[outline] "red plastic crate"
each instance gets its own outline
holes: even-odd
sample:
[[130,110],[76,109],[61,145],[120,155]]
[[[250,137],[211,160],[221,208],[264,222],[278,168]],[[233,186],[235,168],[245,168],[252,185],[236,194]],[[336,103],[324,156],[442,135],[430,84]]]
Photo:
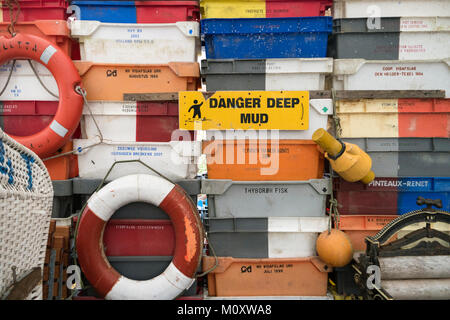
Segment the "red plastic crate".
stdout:
[[109,221],[105,228],[103,240],[104,242],[106,256],[173,256],[175,245],[175,236],[173,226],[171,220],[145,220],[137,219],[133,220],[123,219],[114,219]]
[[[339,218],[339,229],[345,232],[350,239],[354,251],[364,251],[366,248],[365,238],[369,236],[373,236],[379,232],[384,226],[394,220],[398,216],[386,215],[341,215]],[[389,242],[394,240],[398,237],[394,236],[389,240]]]
[[[146,142],[150,141],[157,142],[166,142],[171,141],[172,132],[179,129],[179,124],[178,101],[165,101],[159,102],[155,101],[137,102],[136,125],[136,141],[141,142]],[[190,131],[191,140],[194,140],[194,132]]]
[[336,179],[334,182],[335,195],[338,201],[339,210],[341,214],[359,215],[363,214],[372,215],[397,215],[398,200],[397,185],[398,178],[383,178],[387,183],[383,186],[374,186],[370,187],[369,192],[367,192],[368,186],[361,183],[351,183],[341,179]]
[[58,101],[2,101],[0,104],[0,127],[8,134],[18,136],[27,136],[39,132],[49,125],[53,118],[58,108]]
[[137,23],[173,23],[181,21],[198,21],[200,18],[200,9],[197,1],[135,1],[136,9]]
[[[31,135],[40,131],[50,124],[56,113],[59,101],[0,101],[0,126],[4,132],[11,135],[20,136],[24,136]],[[72,138],[76,139],[81,137],[81,130],[79,125]]]
[[301,17],[324,16],[327,9],[332,7],[333,1],[331,0],[293,0],[289,1],[285,0],[266,0],[266,18],[289,17]]
[[[64,0],[19,0],[20,10],[18,21],[21,22],[25,21],[44,20],[67,20],[67,15],[66,10],[68,6],[68,2]],[[0,3],[2,4],[3,18],[0,22],[7,22],[11,21],[9,9],[4,0]],[[15,15],[17,11],[13,11],[13,15]],[[13,0],[11,3],[15,5]]]
[[[31,22],[20,22],[15,25],[15,29],[17,33],[25,33],[37,36],[43,38],[56,45],[60,47],[67,55],[71,55],[72,42],[70,36],[70,31],[68,26],[65,20],[36,20]],[[0,36],[11,37],[10,33],[8,31],[9,22],[0,23]]]
[[398,99],[398,113],[399,137],[437,137],[450,138],[450,99]]
[[[0,101],[0,127],[7,134],[18,136],[26,136],[34,134],[42,130],[50,124],[53,119],[58,107],[58,101]],[[44,162],[52,180],[64,180],[76,177],[78,176],[78,163],[76,155],[68,155]],[[73,145],[70,140],[62,149],[51,156],[64,152],[63,153],[73,150]],[[79,138],[81,135],[80,125],[71,138]]]

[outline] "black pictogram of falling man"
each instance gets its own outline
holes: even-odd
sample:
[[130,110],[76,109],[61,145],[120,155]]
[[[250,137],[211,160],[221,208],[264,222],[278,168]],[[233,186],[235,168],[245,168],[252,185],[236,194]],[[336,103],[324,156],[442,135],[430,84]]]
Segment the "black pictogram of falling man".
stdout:
[[188,112],[191,112],[192,108],[194,111],[192,119],[193,118],[194,120],[197,115],[199,120],[200,118],[201,120],[201,112],[200,108],[203,104],[203,102],[202,101],[199,105],[197,100],[194,100],[194,105],[193,105],[189,108]]

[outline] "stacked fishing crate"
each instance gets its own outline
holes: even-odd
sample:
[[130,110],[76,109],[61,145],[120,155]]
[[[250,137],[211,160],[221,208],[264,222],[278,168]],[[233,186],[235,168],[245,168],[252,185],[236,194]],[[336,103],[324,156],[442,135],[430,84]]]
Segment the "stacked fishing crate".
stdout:
[[[324,158],[312,140],[312,133],[319,128],[327,128],[328,116],[333,113],[332,100],[318,97],[308,91],[325,89],[325,76],[332,73],[332,58],[326,58],[327,39],[331,29],[331,17],[324,16],[332,1],[226,1],[204,0],[200,2],[202,16],[201,27],[206,56],[201,65],[202,76],[208,94],[219,91],[238,91],[235,97],[261,97],[268,91],[279,91],[273,96],[282,99],[287,91],[302,91],[297,97],[309,101],[309,128],[303,131],[275,130],[251,132],[243,130],[207,130],[203,148],[207,163],[207,179],[202,181],[202,193],[208,194],[208,218],[205,223],[208,239],[208,256],[203,257],[203,271],[207,272],[207,299],[229,299],[246,296],[269,298],[303,298],[310,295],[318,299],[327,299],[327,281],[330,268],[316,257],[315,243],[319,233],[327,229],[326,200],[331,190],[330,179],[324,179]],[[217,99],[224,96],[223,92],[215,95]]]
[[[340,213],[340,228],[346,232],[352,241],[355,252],[365,250],[364,237],[375,234],[385,225],[399,215],[420,209],[416,204],[417,196],[442,200],[443,210],[450,210],[450,163],[449,159],[450,143],[450,71],[449,67],[450,19],[450,2],[434,0],[424,2],[412,0],[397,1],[336,0],[334,4],[333,33],[329,48],[329,55],[334,57],[333,87],[337,90],[414,90],[408,93],[399,91],[399,96],[386,96],[379,92],[369,99],[336,100],[336,112],[340,119],[343,140],[358,145],[372,157],[372,168],[377,178],[368,185],[346,182],[340,178],[334,185]],[[347,282],[346,277],[352,274],[349,266],[335,269],[339,294],[358,294],[358,290]],[[402,238],[405,231],[397,235]],[[429,90],[446,91],[438,93]]]
[[[1,102],[0,113],[0,126],[7,134],[15,136],[28,136],[39,132],[50,124],[58,107],[58,87],[52,75],[47,68],[35,61],[17,60],[15,63],[11,61],[0,68],[0,80],[2,85],[0,98]],[[9,1],[13,10],[11,15],[7,1],[2,1],[2,6],[0,10],[0,35],[9,35],[8,30],[11,20],[16,21],[15,27],[16,33],[25,33],[35,35],[45,39],[58,46],[68,55],[72,55],[73,42],[70,37],[70,31],[66,23],[68,2],[64,0],[21,0],[17,2]],[[69,179],[78,176],[76,156],[68,154],[64,156],[58,155],[71,151],[73,147],[72,139],[67,144],[53,154],[43,159],[52,158],[44,162],[54,183],[55,199],[52,217],[58,217],[70,215],[72,194],[66,191],[71,188]],[[72,137],[77,138],[81,134],[78,128]]]
[[[47,127],[52,121],[58,107],[58,87],[52,75],[48,69],[36,61],[16,60],[1,66],[0,71],[1,92],[0,99],[0,127],[10,136],[27,136],[35,134]],[[16,32],[31,34],[46,39],[64,51],[68,56],[72,55],[73,42],[70,37],[70,31],[66,23],[68,2],[64,0],[20,0],[16,1],[2,1],[0,11],[0,36],[9,36],[8,28],[12,21],[16,22],[14,27]],[[53,199],[52,218],[72,215],[73,196],[72,191],[72,183],[70,179],[78,175],[76,156],[71,154],[61,155],[63,153],[72,151],[73,147],[72,138],[78,138],[81,130],[77,129],[69,141],[59,150],[43,159],[53,184]],[[64,262],[64,268],[68,266],[69,260],[68,251],[70,250],[68,241],[61,243],[60,239],[52,238],[52,226],[49,231],[49,240],[43,276],[43,299],[60,299],[67,296],[67,289],[63,281],[63,276],[56,272],[55,266],[61,266],[60,255],[55,256],[57,260],[50,261],[50,250],[65,250]]]
[[[196,1],[72,1],[71,6],[76,18],[71,24],[71,36],[79,41],[81,61],[74,61],[82,78],[82,83],[87,95],[81,123],[81,139],[74,140],[74,147],[77,151],[79,172],[79,178],[73,180],[73,192],[81,197],[81,203],[85,203],[96,190],[111,168],[107,182],[131,174],[160,174],[181,185],[196,203],[200,188],[200,181],[195,179],[197,172],[197,158],[201,153],[201,143],[195,141],[193,132],[178,130],[178,91],[196,91],[200,86],[200,69],[197,61],[200,47],[199,26],[199,7]],[[175,246],[175,235],[171,221],[165,212],[149,203],[131,203],[116,211],[106,226],[103,238],[106,256],[113,267],[122,275],[133,280],[148,280],[162,273],[171,262]],[[195,282],[186,294],[195,296],[197,287]],[[139,160],[143,163],[131,162],[119,163],[113,167],[115,161]],[[95,292],[86,291],[79,295],[95,295]]]
[[73,236],[73,232],[72,219],[68,218],[62,219],[57,218],[51,220],[45,257],[45,262],[43,270],[43,297],[50,300],[55,299],[59,300],[69,298],[71,285],[67,286],[68,272],[68,268],[72,263],[71,258],[71,244]]

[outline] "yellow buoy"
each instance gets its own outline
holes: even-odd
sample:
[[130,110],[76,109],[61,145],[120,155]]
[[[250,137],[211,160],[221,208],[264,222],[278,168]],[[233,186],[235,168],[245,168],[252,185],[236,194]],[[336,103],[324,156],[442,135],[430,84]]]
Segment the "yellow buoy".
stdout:
[[331,229],[330,233],[328,230],[321,233],[316,242],[316,249],[319,256],[321,260],[330,265],[334,267],[342,267],[348,264],[352,260],[353,254],[353,250],[351,242],[348,236],[343,232],[337,229]]
[[345,181],[354,182],[360,181],[365,184],[368,184],[375,179],[375,173],[371,171],[372,161],[368,154],[362,150],[356,145],[348,143],[344,143],[342,144],[322,128],[315,131],[311,139],[318,144],[325,152],[325,156],[329,161],[334,171],[338,173]]

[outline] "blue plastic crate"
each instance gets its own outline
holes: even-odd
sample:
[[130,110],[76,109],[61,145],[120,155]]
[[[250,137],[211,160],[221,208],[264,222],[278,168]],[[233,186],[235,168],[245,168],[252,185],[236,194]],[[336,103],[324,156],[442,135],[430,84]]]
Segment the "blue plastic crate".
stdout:
[[450,211],[450,178],[445,177],[425,178],[417,178],[399,178],[398,195],[397,202],[399,215],[404,214],[414,210],[418,210],[425,207],[423,206],[419,207],[416,203],[417,198],[419,196],[430,199],[441,199],[443,208],[441,210]]
[[102,22],[107,23],[137,23],[137,19],[135,1],[72,1],[70,5],[77,5],[80,9],[80,15],[78,18],[81,20],[93,20]]
[[204,38],[207,59],[256,59],[279,58],[313,58],[326,57],[328,37],[332,30],[332,17],[304,17],[302,18],[253,18],[231,19],[207,19],[201,20],[201,31]]

